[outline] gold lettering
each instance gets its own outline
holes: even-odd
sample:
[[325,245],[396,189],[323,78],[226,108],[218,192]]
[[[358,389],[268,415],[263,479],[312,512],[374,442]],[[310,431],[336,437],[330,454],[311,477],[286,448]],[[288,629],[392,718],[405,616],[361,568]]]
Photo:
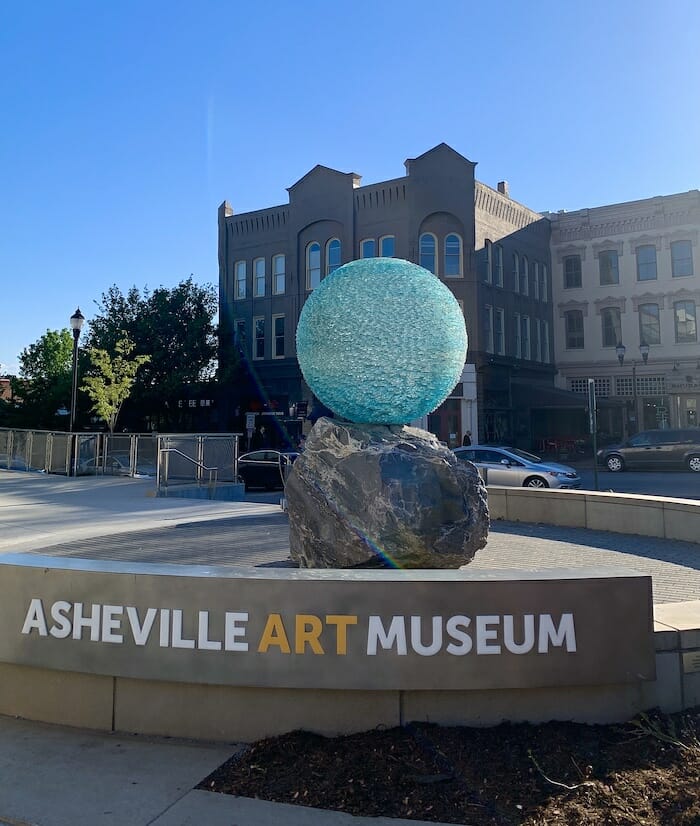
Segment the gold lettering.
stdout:
[[323,655],[324,651],[319,641],[322,630],[322,623],[320,618],[314,615],[302,615],[295,616],[295,653],[304,655],[307,642],[313,653]]
[[325,619],[326,625],[334,625],[337,627],[336,634],[336,653],[339,655],[347,655],[347,627],[350,625],[356,625],[358,621],[358,617],[354,615],[326,615]]
[[258,648],[258,653],[266,653],[271,646],[278,646],[281,653],[287,654],[291,653],[291,649],[281,616],[280,614],[269,614],[266,623]]

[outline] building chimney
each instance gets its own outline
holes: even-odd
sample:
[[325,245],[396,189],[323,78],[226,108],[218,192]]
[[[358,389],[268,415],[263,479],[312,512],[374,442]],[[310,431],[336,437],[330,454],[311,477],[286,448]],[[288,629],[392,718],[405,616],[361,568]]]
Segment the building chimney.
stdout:
[[507,181],[500,181],[497,185],[498,192],[509,198],[509,186]]

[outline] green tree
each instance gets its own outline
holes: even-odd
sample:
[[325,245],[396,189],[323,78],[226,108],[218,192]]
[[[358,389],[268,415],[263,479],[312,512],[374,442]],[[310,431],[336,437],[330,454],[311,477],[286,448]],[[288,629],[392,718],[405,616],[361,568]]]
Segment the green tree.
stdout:
[[61,330],[48,330],[39,340],[22,351],[19,357],[20,375],[11,379],[12,392],[18,403],[16,410],[17,426],[50,429],[67,425],[67,416],[63,422],[56,414],[59,409],[69,410],[71,402],[73,337],[68,329]]
[[100,418],[105,421],[110,431],[113,432],[122,406],[131,393],[139,368],[151,360],[149,355],[132,356],[135,346],[125,335],[115,343],[113,356],[106,349],[92,348],[89,353],[92,370],[97,374],[87,376],[83,383],[83,389],[93,402],[92,411]]
[[191,277],[172,288],[159,287],[152,292],[133,287],[125,294],[115,285],[103,294],[98,306],[99,314],[90,321],[89,347],[114,352],[117,341],[125,334],[134,345],[134,354],[151,356],[138,372],[128,404],[133,419],[148,420],[159,429],[176,428],[181,425],[178,401],[185,396],[187,386],[198,385],[212,380],[215,372],[216,334],[214,319],[217,309],[217,290],[211,285],[196,285]]

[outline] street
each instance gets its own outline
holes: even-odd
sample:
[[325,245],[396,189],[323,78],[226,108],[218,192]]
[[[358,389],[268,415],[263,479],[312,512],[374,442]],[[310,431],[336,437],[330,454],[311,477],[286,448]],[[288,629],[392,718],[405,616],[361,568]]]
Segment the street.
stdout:
[[[675,472],[655,471],[639,472],[625,472],[613,473],[601,468],[598,473],[598,489],[605,492],[610,491],[621,493],[633,493],[680,498],[700,499],[700,474],[692,473],[687,471]],[[594,479],[594,472],[592,468],[578,468],[582,481],[582,489],[595,490]]]

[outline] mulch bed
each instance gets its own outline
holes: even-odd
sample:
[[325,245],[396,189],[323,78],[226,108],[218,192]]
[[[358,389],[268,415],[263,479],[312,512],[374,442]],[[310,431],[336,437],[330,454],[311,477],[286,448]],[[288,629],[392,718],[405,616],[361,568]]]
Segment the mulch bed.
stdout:
[[371,816],[383,816],[479,826],[528,826],[593,825],[700,826],[700,707],[689,712],[670,715],[651,713],[622,725],[599,726],[554,722],[540,725],[505,724],[492,728],[442,727],[424,723],[333,738],[300,731],[254,743],[222,765],[199,785],[199,789]]

